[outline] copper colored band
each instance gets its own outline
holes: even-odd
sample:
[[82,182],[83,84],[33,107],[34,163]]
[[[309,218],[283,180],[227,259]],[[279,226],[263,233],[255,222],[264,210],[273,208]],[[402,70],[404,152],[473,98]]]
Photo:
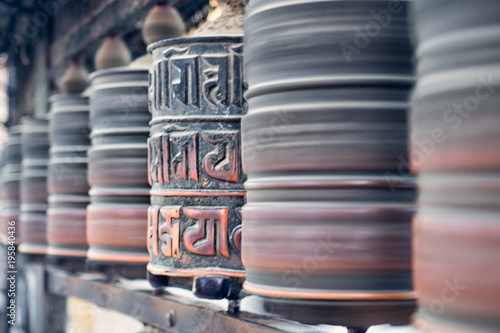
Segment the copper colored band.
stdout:
[[57,256],[72,257],[80,257],[85,258],[87,254],[87,250],[72,249],[62,248],[58,247],[50,246],[47,251],[47,255]]
[[416,293],[412,291],[404,292],[335,292],[327,291],[323,292],[317,291],[305,291],[278,289],[273,289],[267,288],[247,282],[245,282],[243,288],[250,293],[277,298],[310,299],[321,300],[411,300],[416,299]]
[[47,254],[47,245],[40,245],[28,244],[24,243],[20,245],[19,246],[19,252],[23,253],[32,254],[40,254],[44,255]]
[[[278,177],[263,177],[255,179],[249,179],[245,184],[245,189],[250,190],[256,190],[269,189],[273,190],[278,189],[315,188],[324,188],[328,189],[335,188],[387,188],[388,181],[386,176],[337,176],[323,175],[321,176],[312,176]],[[394,186],[398,188],[414,188],[416,181],[408,175],[406,179],[402,177],[403,181],[394,182]]]
[[237,122],[241,120],[242,116],[240,115],[226,115],[222,116],[216,115],[184,115],[180,116],[167,116],[155,117],[155,119],[150,121],[150,125],[153,126],[158,124],[180,122],[215,122],[220,121],[225,122],[232,121]]
[[87,256],[89,260],[94,261],[116,262],[133,263],[142,263],[146,264],[149,260],[149,254],[128,254],[121,252],[117,251],[111,254],[107,252],[102,254],[100,251],[93,249],[88,249]]
[[158,268],[148,263],[147,270],[154,275],[160,275],[180,277],[192,277],[212,275],[243,278],[245,277],[245,273],[241,271],[219,270],[186,270],[178,269]]
[[212,191],[199,191],[177,190],[171,190],[165,191],[151,190],[149,195],[160,196],[179,196],[198,197],[196,196],[203,197],[226,197],[241,196],[245,196],[246,192],[230,192],[226,191],[222,192]]
[[145,188],[125,188],[103,187],[94,187],[89,191],[89,195],[94,197],[99,196],[149,196],[149,189]]

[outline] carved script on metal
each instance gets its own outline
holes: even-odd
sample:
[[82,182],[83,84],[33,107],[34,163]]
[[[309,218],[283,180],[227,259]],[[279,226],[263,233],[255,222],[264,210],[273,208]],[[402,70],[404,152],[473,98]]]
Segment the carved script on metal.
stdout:
[[242,63],[241,46],[237,45],[228,49],[229,54],[189,54],[189,48],[170,49],[163,59],[154,64],[150,76],[150,90],[152,106],[158,110],[170,109],[175,102],[188,106],[200,107],[204,101],[213,105],[233,105],[240,108],[243,103]]
[[239,223],[233,230],[229,230],[228,217],[230,208],[196,207],[166,206],[153,206],[149,208],[148,217],[148,249],[151,255],[158,256],[160,250],[165,257],[181,258],[181,242],[186,250],[193,254],[204,256],[214,256],[221,255],[227,258],[230,257],[229,245],[231,240],[232,245],[239,251],[241,250],[241,226]]
[[[150,184],[157,182],[161,184],[169,183],[173,181],[180,183],[181,179],[188,180],[199,181],[199,170],[200,164],[206,174],[212,178],[223,181],[235,183],[239,182],[240,155],[239,152],[239,131],[202,131],[200,136],[197,132],[179,133],[175,132],[156,136],[149,138],[148,143],[148,160],[149,180]],[[199,148],[199,140],[200,138],[213,147],[213,150],[202,152]],[[202,164],[197,162],[202,160]]]

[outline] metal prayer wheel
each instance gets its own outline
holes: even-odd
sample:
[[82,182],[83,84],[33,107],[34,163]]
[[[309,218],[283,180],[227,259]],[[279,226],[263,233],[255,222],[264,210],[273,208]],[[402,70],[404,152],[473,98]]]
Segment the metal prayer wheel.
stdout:
[[455,333],[472,332],[498,332],[500,325],[500,205],[500,112],[499,55],[500,4],[496,1],[435,1],[423,0],[413,4],[416,22],[415,27],[417,42],[417,81],[412,98],[411,121],[411,160],[413,170],[417,172],[420,191],[418,212],[414,220],[414,274],[415,288],[419,296],[419,308],[415,324],[423,332]]
[[[1,223],[1,234],[8,238],[8,222],[13,221],[16,229],[15,236],[16,245],[21,239],[21,234],[19,228],[20,200],[21,160],[22,162],[21,141],[21,126],[14,126],[9,129],[8,133],[8,137],[2,152],[4,161],[4,164],[2,170],[2,181],[1,196],[2,200]],[[14,240],[14,234],[10,239]]]
[[147,211],[149,204],[149,188],[147,172],[147,143],[150,117],[147,100],[148,69],[131,69],[124,67],[96,71],[91,75],[92,89],[90,100],[91,147],[89,151],[88,180],[90,187],[91,204],[87,207],[87,238],[89,246],[87,257],[90,262],[100,264],[120,264],[120,268],[124,268],[128,265],[141,268],[122,274],[145,275],[145,266],[149,258],[146,246],[147,222]]
[[411,217],[413,212],[414,182],[407,169],[400,169],[400,159],[407,159],[407,96],[413,82],[412,51],[408,37],[407,2],[375,1],[311,1],[253,0],[249,3],[245,25],[245,73],[248,84],[248,113],[242,119],[242,146],[243,166],[249,180],[245,183],[247,203],[243,208],[242,260],[246,270],[245,290],[268,298],[271,310],[307,323],[330,323],[362,328],[384,323],[408,324],[414,305],[411,274]]
[[86,209],[90,199],[88,194],[89,188],[87,181],[87,151],[90,145],[89,131],[89,105],[88,98],[77,94],[59,94],[51,97],[50,126],[50,157],[48,177],[49,208],[47,212],[47,227],[48,255],[56,257],[85,258],[87,250],[86,229]]
[[23,238],[19,250],[24,253],[31,254],[46,254],[47,249],[46,234],[46,229],[47,219],[46,212],[48,207],[47,198],[47,179],[49,150],[48,123],[48,119],[36,118],[24,118],[21,137],[23,158],[22,163],[22,175],[20,191],[21,202],[20,229]]
[[245,201],[243,185],[245,178],[241,168],[240,151],[240,121],[245,109],[244,86],[242,75],[242,37],[216,36],[164,40],[150,45],[149,50],[153,56],[153,64],[150,70],[149,104],[152,115],[151,135],[148,141],[148,170],[151,187],[151,204],[148,215],[148,249],[151,256],[148,268],[150,282],[155,286],[166,285],[177,279],[191,280],[194,295],[207,298],[235,298],[242,287],[240,279],[245,276],[240,257],[241,241],[241,208]]

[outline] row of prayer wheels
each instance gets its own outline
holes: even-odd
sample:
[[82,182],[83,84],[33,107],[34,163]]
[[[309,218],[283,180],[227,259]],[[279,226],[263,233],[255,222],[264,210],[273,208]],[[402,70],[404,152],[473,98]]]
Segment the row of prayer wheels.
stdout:
[[459,333],[468,332],[498,332],[500,328],[500,92],[500,43],[500,2],[485,0],[473,2],[463,0],[455,1],[420,0],[414,3],[417,68],[417,81],[411,101],[411,120],[412,128],[410,145],[412,169],[418,176],[419,194],[418,211],[414,219],[414,284],[419,296],[419,309],[417,315],[417,326],[427,332]]
[[[132,278],[146,277],[155,288],[178,286],[190,288],[197,297],[239,299],[242,290],[262,296],[268,310],[307,323],[339,324],[361,329],[381,323],[405,324],[412,320],[424,332],[496,332],[500,326],[500,282],[499,168],[499,46],[500,6],[494,0],[481,0],[473,4],[465,0],[365,1],[249,0],[244,28],[233,22],[243,22],[243,3],[234,0],[218,23],[208,22],[197,36],[181,38],[180,18],[170,6],[155,6],[144,28],[149,54],[128,65],[127,53],[109,60],[101,49],[95,61],[103,65],[90,76],[90,88],[76,79],[67,79],[66,93],[53,96],[49,120],[27,119],[21,127],[11,128],[2,161],[2,234],[8,240],[7,221],[20,219],[20,251],[32,255],[46,255],[52,263],[77,270],[101,270]],[[410,11],[414,21],[414,38],[410,38]],[[119,38],[106,41],[121,49]],[[415,300],[420,306],[414,318]],[[416,71],[413,56],[416,49]]]

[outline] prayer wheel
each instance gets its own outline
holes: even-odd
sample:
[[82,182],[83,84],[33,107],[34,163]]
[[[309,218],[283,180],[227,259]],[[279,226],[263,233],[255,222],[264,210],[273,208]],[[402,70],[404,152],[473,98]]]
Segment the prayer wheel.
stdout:
[[[149,205],[148,160],[147,144],[151,115],[148,109],[148,72],[152,57],[148,54],[138,58],[126,67],[116,59],[116,50],[107,48],[104,42],[96,58],[96,65],[100,70],[91,75],[92,91],[90,98],[91,111],[90,116],[92,146],[89,152],[89,170],[88,174],[91,202],[87,210],[87,239],[89,244],[88,259],[91,266],[100,266],[106,270],[110,268],[115,272],[131,277],[145,277],[149,255],[147,249],[147,213]],[[150,12],[145,20],[142,32],[144,39],[147,43],[153,42],[160,38],[178,37],[184,29],[182,19],[176,9],[165,4],[157,4]],[[117,65],[122,67],[109,68]]]
[[500,60],[498,56],[500,49],[500,4],[494,0],[468,1],[437,1],[423,0],[414,2],[417,69],[417,81],[412,98],[411,119],[411,156],[412,168],[418,175],[419,190],[418,212],[414,220],[414,280],[419,302],[416,324],[421,331],[431,333],[498,332],[500,325],[500,182],[500,110]]
[[[2,200],[1,221],[1,232],[6,238],[6,240],[13,241],[18,244],[21,239],[21,234],[19,229],[20,199],[21,161],[22,163],[21,138],[21,126],[14,126],[9,129],[7,140],[3,149],[3,155],[4,163],[2,169],[2,181],[1,196]],[[11,229],[13,232],[9,240],[9,235],[8,231],[9,221],[16,230]]]
[[401,160],[407,160],[407,97],[413,81],[412,50],[408,37],[407,1],[332,1],[250,0],[245,25],[245,68],[248,110],[242,121],[242,144],[243,166],[248,178],[246,183],[247,203],[243,208],[242,257],[246,272],[245,290],[266,297],[274,311],[304,322],[337,324],[363,328],[382,323],[408,323],[414,306],[411,273],[411,217],[413,212],[414,182],[407,169],[400,168]]
[[49,208],[47,212],[47,227],[48,255],[54,258],[79,258],[84,260],[87,251],[86,230],[86,209],[90,199],[88,194],[89,188],[87,181],[87,151],[90,145],[89,130],[89,105],[88,98],[77,94],[59,94],[51,97],[50,126],[50,157],[48,178]]
[[151,204],[148,215],[148,248],[151,258],[148,265],[149,279],[154,286],[168,285],[175,280],[187,281],[196,296],[213,299],[236,298],[241,288],[241,280],[245,275],[240,257],[241,243],[241,208],[245,201],[243,185],[245,179],[241,164],[241,148],[240,121],[246,107],[243,94],[245,90],[242,73],[242,38],[237,36],[214,36],[164,40],[150,45],[149,50],[153,56],[153,64],[150,70],[149,103],[152,116],[150,137],[148,141],[148,170],[151,187]]
[[47,252],[46,231],[47,219],[46,212],[48,207],[47,198],[47,180],[49,153],[48,120],[44,118],[33,118],[27,117],[23,119],[23,123],[21,139],[22,143],[22,175],[20,187],[20,196],[21,200],[20,213],[20,231],[22,235],[22,241],[19,247],[19,251],[31,255],[45,255]]
[[131,274],[145,274],[145,266],[149,257],[147,252],[145,236],[147,233],[146,226],[149,197],[149,187],[147,179],[147,144],[150,116],[147,105],[147,94],[148,74],[147,70],[118,67],[95,72],[91,75],[90,116],[91,138],[91,147],[89,151],[88,178],[91,202],[87,209],[87,237],[89,248],[87,256],[89,262],[99,264],[120,264],[122,269],[127,266],[137,267]]

